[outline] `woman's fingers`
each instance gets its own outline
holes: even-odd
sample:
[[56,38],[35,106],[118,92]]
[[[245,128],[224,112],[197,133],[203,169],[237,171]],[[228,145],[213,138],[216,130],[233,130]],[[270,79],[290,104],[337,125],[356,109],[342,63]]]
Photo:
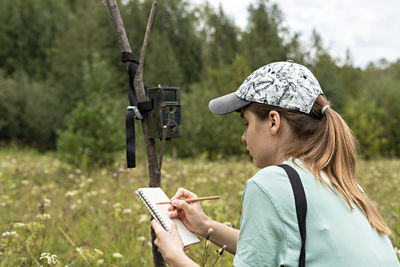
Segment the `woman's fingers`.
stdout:
[[171,200],[183,198],[194,198],[198,197],[192,192],[184,188],[178,188],[177,192],[176,193],[171,199]]
[[165,231],[160,224],[157,223],[155,219],[154,219],[151,221],[151,225],[153,229],[157,236],[160,232],[161,231]]

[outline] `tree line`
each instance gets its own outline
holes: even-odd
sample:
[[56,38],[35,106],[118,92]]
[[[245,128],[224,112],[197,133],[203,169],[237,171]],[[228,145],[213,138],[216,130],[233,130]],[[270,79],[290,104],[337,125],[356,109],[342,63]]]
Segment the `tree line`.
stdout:
[[[144,81],[147,86],[167,85],[181,87],[181,94],[183,121],[183,137],[168,143],[168,152],[183,157],[202,154],[212,158],[222,155],[241,154],[245,149],[240,140],[242,125],[236,114],[224,116],[213,116],[208,110],[208,101],[212,98],[235,90],[252,71],[270,62],[290,59],[309,67],[317,77],[327,97],[332,101],[334,109],[341,113],[352,129],[359,142],[359,148],[363,157],[397,157],[400,153],[400,105],[400,59],[396,62],[371,62],[364,70],[354,66],[349,52],[344,60],[338,60],[330,55],[318,33],[314,30],[309,47],[300,42],[300,35],[283,26],[284,17],[278,5],[266,0],[260,0],[248,6],[249,17],[245,28],[239,28],[220,6],[217,10],[207,3],[196,5],[184,0],[164,0],[159,1],[144,67]],[[127,105],[127,75],[121,62],[117,41],[107,8],[98,0],[79,1],[75,0],[46,1],[42,0],[1,0],[0,8],[0,141],[4,143],[15,142],[35,147],[41,150],[58,150],[65,159],[76,164],[105,164],[113,162],[113,153],[123,150],[125,144],[124,133],[125,109]],[[139,55],[152,0],[131,0],[118,3],[134,53]]]

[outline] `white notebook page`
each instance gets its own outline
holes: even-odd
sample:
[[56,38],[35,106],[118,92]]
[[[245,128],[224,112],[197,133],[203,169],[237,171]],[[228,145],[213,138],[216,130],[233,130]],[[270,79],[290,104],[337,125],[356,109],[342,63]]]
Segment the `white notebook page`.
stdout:
[[168,201],[170,200],[161,188],[157,187],[152,187],[150,188],[139,188],[137,191],[142,193],[146,198],[149,202],[148,204],[155,208],[164,222],[167,227],[167,231],[169,231],[172,221],[177,225],[178,231],[180,235],[185,246],[196,243],[200,242],[200,239],[196,235],[189,231],[179,219],[170,219],[169,217],[168,204],[156,204],[154,203]]

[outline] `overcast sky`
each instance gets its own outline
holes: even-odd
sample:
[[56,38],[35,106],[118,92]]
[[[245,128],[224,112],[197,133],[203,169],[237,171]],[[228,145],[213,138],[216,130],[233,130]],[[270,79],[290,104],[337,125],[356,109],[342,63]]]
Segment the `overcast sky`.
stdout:
[[[278,4],[284,16],[284,21],[291,33],[300,32],[304,43],[309,40],[312,29],[315,28],[322,37],[325,47],[327,47],[330,54],[336,58],[344,59],[346,52],[346,48],[350,50],[355,66],[364,67],[369,61],[376,61],[385,57],[388,61],[393,62],[400,58],[400,0],[287,0],[269,0]],[[247,8],[250,3],[256,3],[256,0],[210,0],[209,2],[216,7],[221,3],[226,14],[232,18],[238,26],[245,27],[247,20]],[[205,0],[192,0],[197,3],[205,2]]]

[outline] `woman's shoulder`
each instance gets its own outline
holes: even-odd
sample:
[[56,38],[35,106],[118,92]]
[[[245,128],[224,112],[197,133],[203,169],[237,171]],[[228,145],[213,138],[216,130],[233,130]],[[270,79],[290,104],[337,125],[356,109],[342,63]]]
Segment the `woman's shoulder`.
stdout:
[[[294,200],[292,187],[286,171],[279,166],[275,165],[273,166],[269,166],[259,170],[256,174],[247,181],[245,188],[256,187],[269,197],[273,202],[282,204],[290,206]],[[311,181],[316,179],[309,171],[307,171],[301,161],[288,159],[290,160],[283,162],[283,164],[287,164],[296,170],[303,184],[307,187],[307,184]]]
[[[272,165],[274,166],[269,166],[259,170],[256,174],[247,181],[247,183],[255,183],[260,186],[264,187],[267,189],[273,189],[276,187],[286,186],[289,185],[290,187],[290,182],[287,174],[285,170],[281,167],[277,165]],[[294,162],[288,160],[283,163],[288,165],[292,167],[300,174],[301,167],[294,164]]]

